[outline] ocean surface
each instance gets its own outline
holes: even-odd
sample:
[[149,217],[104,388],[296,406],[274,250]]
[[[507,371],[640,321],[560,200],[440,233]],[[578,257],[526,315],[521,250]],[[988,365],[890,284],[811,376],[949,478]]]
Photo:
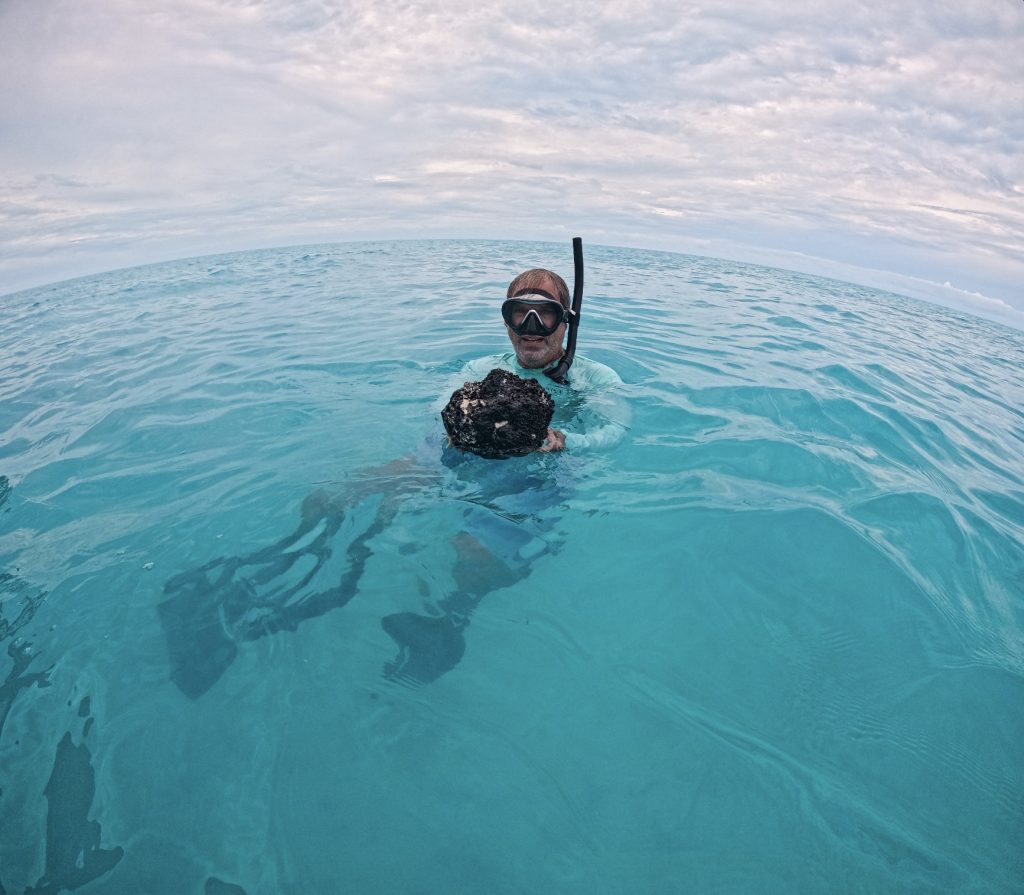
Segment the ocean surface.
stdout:
[[[247,252],[119,271],[0,297],[0,892],[178,895],[310,893],[1011,893],[1024,891],[1024,332],[844,282],[706,258],[585,245],[586,295],[578,351],[619,371],[629,431],[606,451],[447,465],[440,446],[438,409],[464,362],[508,347],[498,308],[512,275],[534,265],[572,273],[569,241],[365,243]],[[587,425],[575,406],[564,425]]]

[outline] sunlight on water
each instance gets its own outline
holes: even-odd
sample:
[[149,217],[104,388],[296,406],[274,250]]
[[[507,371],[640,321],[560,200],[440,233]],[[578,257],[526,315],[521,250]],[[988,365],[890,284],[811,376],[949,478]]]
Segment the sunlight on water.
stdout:
[[611,451],[450,465],[442,461],[437,410],[465,361],[506,349],[498,306],[509,278],[527,266],[572,267],[568,244],[448,242],[321,246],[204,258],[112,273],[6,296],[0,364],[0,891],[246,895],[303,892],[1018,892],[1024,882],[1024,333],[850,284],[704,258],[590,247],[580,353],[618,370],[632,415],[627,438]]

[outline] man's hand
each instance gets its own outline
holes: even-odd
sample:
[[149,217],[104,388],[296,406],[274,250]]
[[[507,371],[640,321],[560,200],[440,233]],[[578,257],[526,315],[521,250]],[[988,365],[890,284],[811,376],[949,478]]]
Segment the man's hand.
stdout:
[[544,443],[538,450],[540,452],[550,452],[561,451],[565,449],[565,435],[560,430],[548,428],[547,433],[547,437]]

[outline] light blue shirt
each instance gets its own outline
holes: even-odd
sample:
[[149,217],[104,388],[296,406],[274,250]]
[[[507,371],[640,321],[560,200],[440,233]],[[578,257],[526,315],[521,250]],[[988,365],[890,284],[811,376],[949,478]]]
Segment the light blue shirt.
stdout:
[[544,374],[542,369],[528,369],[520,366],[514,351],[477,359],[466,364],[459,376],[460,380],[453,390],[466,381],[480,381],[494,368],[507,370],[522,378],[537,380],[553,398],[556,410],[551,425],[565,434],[566,450],[608,450],[623,440],[628,423],[628,409],[620,394],[622,381],[618,374],[607,365],[576,355],[568,373],[566,385],[556,383]]

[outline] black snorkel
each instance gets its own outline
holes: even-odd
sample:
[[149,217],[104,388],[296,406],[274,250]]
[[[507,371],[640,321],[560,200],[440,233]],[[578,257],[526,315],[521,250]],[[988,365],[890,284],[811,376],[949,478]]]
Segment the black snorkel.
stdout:
[[567,374],[573,362],[574,358],[583,294],[584,272],[582,246],[582,241],[580,237],[574,237],[572,241],[574,264],[574,287],[570,315],[568,323],[569,331],[565,353],[554,367],[544,371],[545,375],[557,383],[565,384]]

